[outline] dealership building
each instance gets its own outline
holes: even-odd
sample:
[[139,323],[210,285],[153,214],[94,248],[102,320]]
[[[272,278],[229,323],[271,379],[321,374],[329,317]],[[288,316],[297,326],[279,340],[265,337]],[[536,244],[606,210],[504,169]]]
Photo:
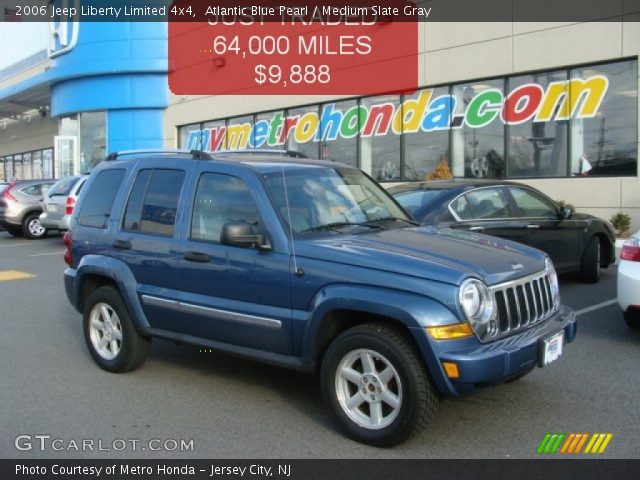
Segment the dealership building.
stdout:
[[[639,108],[638,104],[640,37],[640,13],[623,21],[584,23],[554,22],[419,23],[419,90],[405,94],[366,96],[308,96],[174,95],[169,89],[166,23],[76,23],[54,37],[46,24],[0,24],[0,66],[0,180],[59,177],[89,171],[111,151],[142,148],[194,148],[211,151],[244,148],[285,148],[359,167],[384,184],[421,180],[444,162],[455,177],[509,179],[535,186],[554,199],[571,203],[579,210],[608,219],[619,210],[631,215],[633,229],[640,229]],[[27,29],[42,40],[39,46],[9,62],[7,52],[21,42],[20,28]]]

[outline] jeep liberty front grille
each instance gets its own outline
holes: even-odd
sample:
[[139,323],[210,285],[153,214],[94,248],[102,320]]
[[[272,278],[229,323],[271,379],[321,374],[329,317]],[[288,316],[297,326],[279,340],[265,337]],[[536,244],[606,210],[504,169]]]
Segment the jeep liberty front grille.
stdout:
[[492,337],[494,339],[537,324],[545,320],[553,314],[559,306],[555,304],[551,288],[550,272],[546,270],[536,274],[510,282],[491,287],[497,311],[497,330]]

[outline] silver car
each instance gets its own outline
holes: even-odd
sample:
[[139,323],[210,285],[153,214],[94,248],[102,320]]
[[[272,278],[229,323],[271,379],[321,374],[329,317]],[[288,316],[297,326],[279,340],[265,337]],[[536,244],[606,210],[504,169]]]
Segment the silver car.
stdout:
[[47,231],[40,223],[39,217],[42,212],[40,200],[48,191],[56,180],[25,180],[12,182],[0,195],[0,225],[14,236],[24,236],[29,239],[37,239],[42,238],[46,235]]
[[76,176],[66,177],[55,183],[44,197],[42,208],[43,213],[38,217],[43,228],[55,230],[64,231],[69,229],[69,221],[78,196],[88,176]]

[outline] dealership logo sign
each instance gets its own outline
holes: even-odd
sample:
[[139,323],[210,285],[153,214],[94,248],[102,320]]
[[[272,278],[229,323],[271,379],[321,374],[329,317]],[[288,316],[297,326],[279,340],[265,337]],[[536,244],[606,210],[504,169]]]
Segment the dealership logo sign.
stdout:
[[528,121],[539,122],[562,121],[572,118],[593,118],[597,113],[609,86],[608,78],[602,75],[596,75],[583,79],[574,79],[552,82],[545,88],[537,83],[529,83],[515,88],[505,96],[501,90],[492,88],[481,91],[467,101],[460,101],[456,96],[448,94],[435,97],[433,89],[423,90],[415,97],[406,99],[401,105],[386,102],[369,106],[357,105],[343,111],[337,109],[335,103],[325,104],[320,114],[316,111],[286,117],[280,112],[276,113],[269,119],[262,119],[254,123],[241,123],[190,131],[187,143],[187,149],[201,149],[210,151],[283,146],[291,137],[297,144],[353,138],[359,135],[363,138],[405,133],[429,132],[438,130],[459,129],[465,126],[471,128],[482,128],[497,120],[508,125],[517,125]]
[[538,454],[577,454],[583,453],[588,454],[600,454],[604,453],[614,435],[610,433],[547,433],[538,446],[537,451]]
[[[48,53],[48,58],[54,58],[69,52],[76,46],[78,40],[79,26],[80,24],[77,11],[80,12],[80,0],[61,0],[60,7],[63,13],[57,18],[49,23],[50,31]],[[70,12],[76,12],[73,17]]]

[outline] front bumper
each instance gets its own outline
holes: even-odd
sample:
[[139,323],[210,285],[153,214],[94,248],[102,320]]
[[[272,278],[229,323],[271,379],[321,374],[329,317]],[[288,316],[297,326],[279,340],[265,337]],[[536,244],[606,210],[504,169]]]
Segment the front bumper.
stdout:
[[[574,341],[577,327],[575,313],[569,307],[561,307],[558,311],[543,323],[493,342],[482,344],[475,337],[459,340],[437,341],[430,339],[424,329],[412,329],[438,389],[445,395],[455,397],[476,392],[509,380],[537,366],[540,362],[540,340],[564,329],[564,344]],[[442,365],[444,361],[457,363],[460,377],[450,380],[445,373]]]

